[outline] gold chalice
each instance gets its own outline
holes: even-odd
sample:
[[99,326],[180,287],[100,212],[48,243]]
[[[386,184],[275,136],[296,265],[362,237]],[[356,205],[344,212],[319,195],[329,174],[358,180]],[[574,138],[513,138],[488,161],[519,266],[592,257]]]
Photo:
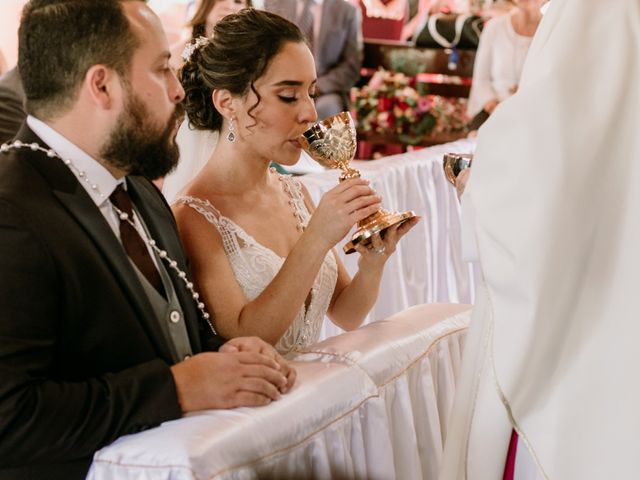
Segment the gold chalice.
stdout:
[[451,184],[455,186],[457,176],[465,169],[471,166],[473,158],[473,154],[457,153],[446,153],[443,158],[443,167],[446,178]]
[[[361,176],[358,170],[350,167],[349,164],[355,155],[356,149],[356,132],[354,123],[349,112],[342,112],[315,124],[303,133],[298,139],[303,149],[316,161],[325,167],[333,169],[341,169],[340,181]],[[373,214],[358,222],[356,232],[352,235],[351,240],[344,245],[343,249],[346,254],[354,253],[356,244],[369,245],[372,235],[379,233],[383,236],[386,229],[415,217],[415,213],[411,211],[401,213],[389,212],[381,208]]]

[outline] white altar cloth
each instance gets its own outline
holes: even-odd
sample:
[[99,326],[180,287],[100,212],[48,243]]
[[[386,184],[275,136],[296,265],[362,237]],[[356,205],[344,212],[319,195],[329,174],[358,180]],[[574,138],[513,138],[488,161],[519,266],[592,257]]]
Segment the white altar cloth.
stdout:
[[[475,150],[475,139],[467,139],[372,161],[353,161],[351,165],[361,171],[362,177],[371,181],[371,186],[382,196],[384,209],[398,211],[412,210],[422,218],[419,224],[399,242],[396,252],[388,261],[383,276],[378,300],[365,323],[387,317],[414,305],[436,302],[473,303],[475,284],[473,269],[461,257],[460,205],[453,186],[447,182],[442,169],[443,154],[448,152],[471,153]],[[336,169],[323,172],[309,174],[299,177],[317,205],[323,193],[337,185],[340,172]],[[338,244],[337,250],[351,276],[357,271],[358,254],[344,255],[342,247],[347,238]],[[321,338],[331,337],[343,331],[326,321]]]
[[469,314],[469,305],[420,305],[387,319],[321,342],[298,354],[295,359],[298,376],[297,384],[290,393],[266,407],[198,412],[147,431],[123,437],[96,453],[88,478],[92,480],[166,480],[282,478],[351,479],[437,478],[446,432]]

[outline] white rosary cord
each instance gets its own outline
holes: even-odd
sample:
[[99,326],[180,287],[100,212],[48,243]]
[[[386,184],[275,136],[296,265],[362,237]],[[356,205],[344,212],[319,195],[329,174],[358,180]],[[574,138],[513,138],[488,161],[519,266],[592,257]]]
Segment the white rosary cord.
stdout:
[[[187,277],[187,274],[177,266],[177,262],[168,255],[167,251],[159,248],[154,239],[150,238],[145,240],[156,255],[166,263],[171,269],[175,271],[180,279],[184,282],[185,286],[189,291],[202,317],[208,325],[213,334],[218,335],[212,323],[210,315],[206,310],[205,305],[200,299],[199,293],[195,290],[194,285]],[[87,177],[84,171],[78,169],[70,160],[61,158],[54,150],[45,148],[36,143],[25,143],[17,140],[10,144],[2,144],[0,147],[0,153],[5,153],[22,148],[28,148],[34,151],[39,151],[44,153],[51,158],[58,158],[63,161],[66,165],[75,171],[77,177],[88,184],[92,190],[98,194],[100,198],[105,198],[104,194],[100,191],[98,185],[90,181]],[[115,205],[111,204],[114,211],[118,216],[121,221],[126,221],[137,230],[142,239],[146,238],[139,226],[134,223],[127,213],[119,209]]]

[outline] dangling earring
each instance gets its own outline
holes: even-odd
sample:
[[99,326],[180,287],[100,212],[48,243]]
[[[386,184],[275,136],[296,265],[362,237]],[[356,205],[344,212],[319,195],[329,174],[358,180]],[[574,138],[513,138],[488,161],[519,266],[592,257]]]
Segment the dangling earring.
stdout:
[[235,142],[236,137],[235,133],[234,120],[230,118],[228,129],[227,140],[232,143]]

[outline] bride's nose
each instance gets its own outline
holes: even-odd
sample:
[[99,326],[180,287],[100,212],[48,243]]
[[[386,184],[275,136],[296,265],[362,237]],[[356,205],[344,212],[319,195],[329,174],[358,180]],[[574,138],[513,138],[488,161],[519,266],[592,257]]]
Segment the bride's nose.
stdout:
[[317,111],[316,111],[314,99],[309,96],[307,96],[305,100],[301,103],[301,109],[299,115],[299,119],[300,123],[306,123],[310,125],[316,122],[318,118]]

